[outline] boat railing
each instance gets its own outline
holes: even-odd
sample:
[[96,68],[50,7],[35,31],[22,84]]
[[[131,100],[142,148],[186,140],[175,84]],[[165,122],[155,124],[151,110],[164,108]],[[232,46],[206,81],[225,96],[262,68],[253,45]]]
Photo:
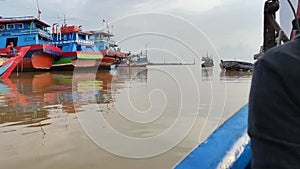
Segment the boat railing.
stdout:
[[50,33],[44,30],[40,29],[34,29],[30,30],[23,30],[19,31],[5,32],[1,33],[2,36],[16,36],[25,35],[34,34],[38,34],[49,39],[53,38],[52,37]]
[[94,42],[89,40],[61,40],[63,41],[53,42],[50,44],[55,45],[59,45],[73,43],[77,43],[78,45],[87,46],[93,46],[94,44]]
[[52,39],[52,35],[48,32],[44,30],[40,29],[37,29],[38,34],[49,39]]
[[112,40],[102,39],[91,39],[95,42],[101,42],[113,44],[116,44],[116,41]]

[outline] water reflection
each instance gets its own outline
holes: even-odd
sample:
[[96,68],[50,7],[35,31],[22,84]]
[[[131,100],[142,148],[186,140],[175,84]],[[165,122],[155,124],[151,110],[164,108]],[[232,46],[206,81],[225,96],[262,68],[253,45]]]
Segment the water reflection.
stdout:
[[204,67],[201,69],[202,81],[210,81],[213,76],[213,74],[214,68],[212,67]]
[[[215,75],[216,76],[218,76],[219,73],[219,77],[217,77],[220,81],[231,82],[238,81],[240,82],[246,80],[250,80],[252,76],[252,72],[244,71],[221,71],[217,68],[212,67],[208,68],[202,68],[201,71],[201,77],[202,81],[212,81]],[[216,72],[217,72],[216,75],[213,73]]]
[[220,80],[227,81],[247,80],[251,79],[252,75],[252,72],[244,71],[221,71],[220,74]]
[[[50,73],[48,72],[32,73],[27,72],[22,74],[17,77],[15,75],[8,79],[4,79],[0,81],[0,126],[25,125],[28,127],[39,127],[45,125],[49,125],[52,123],[41,123],[42,121],[55,118],[59,118],[66,115],[66,114],[75,113],[74,103],[79,104],[80,106],[88,104],[92,101],[95,101],[99,104],[106,104],[111,102],[112,100],[111,84],[114,76],[118,80],[114,83],[121,84],[129,77],[134,77],[132,80],[143,83],[147,83],[147,69],[139,71],[127,68],[122,68],[117,72],[104,70],[102,71],[98,71],[97,74],[86,72],[76,72],[76,74],[72,72],[56,72]],[[136,74],[135,76],[131,76],[131,74]]]
[[[190,151],[207,137],[220,124],[246,103],[249,89],[249,81],[243,80],[243,76],[220,73],[218,67],[200,70],[199,66],[193,65],[188,67],[182,66],[148,66],[148,68],[122,67],[112,71],[100,71],[96,74],[88,72],[63,72],[47,73],[43,72],[37,73],[23,73],[18,77],[14,76],[8,80],[0,80],[0,134],[2,134],[0,141],[2,148],[0,168],[18,168],[23,167],[32,169],[49,168],[128,168],[171,168]],[[89,121],[91,125],[99,124],[99,128],[105,132],[97,132],[100,140],[104,140],[114,147],[125,152],[150,152],[156,148],[166,147],[170,145],[176,146],[161,155],[143,159],[133,159],[120,157],[102,149],[92,141],[82,126],[82,119],[79,115],[91,116],[93,107],[98,116],[106,120],[102,123],[98,121],[94,123]],[[170,128],[174,128],[169,137],[158,139],[154,146],[147,146],[143,149],[137,148],[138,143],[130,146],[122,139],[115,139],[110,136],[114,133],[108,131],[111,128],[129,138],[144,139],[159,136]],[[177,145],[173,144],[177,136],[183,136],[182,132],[187,136]],[[184,127],[188,125],[194,125],[189,132],[185,132]],[[198,84],[198,90],[190,84],[195,80]],[[191,97],[195,95],[199,89],[199,98]],[[234,83],[225,83],[231,78]],[[16,164],[12,159],[18,159]],[[190,76],[192,71],[195,76]]]
[[15,75],[8,79],[4,79],[0,81],[0,124],[11,123],[10,125],[26,125],[39,123],[52,117],[58,117],[52,114],[59,112],[62,114],[69,113],[75,113],[74,102],[79,107],[90,103],[95,100],[97,104],[106,104],[111,102],[112,100],[111,84],[114,76],[116,86],[117,85],[122,84],[128,79],[137,83],[147,83],[147,69],[125,68],[121,68],[118,72],[103,70],[96,73],[91,73],[87,71],[80,71],[73,74],[73,72],[58,72],[52,73],[48,72],[44,73],[43,72],[37,73],[27,72],[23,73],[18,77]]

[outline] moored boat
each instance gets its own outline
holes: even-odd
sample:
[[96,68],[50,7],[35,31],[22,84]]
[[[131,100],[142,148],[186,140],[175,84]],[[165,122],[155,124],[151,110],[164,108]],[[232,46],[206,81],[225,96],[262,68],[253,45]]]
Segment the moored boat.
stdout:
[[127,53],[122,52],[118,45],[112,38],[114,35],[108,31],[109,32],[101,31],[91,31],[92,35],[91,34],[91,38],[94,42],[97,48],[101,51],[103,55],[103,59],[101,60],[100,65],[102,67],[109,67],[112,65],[116,65],[120,64],[123,59],[125,58],[126,54]]
[[62,49],[62,54],[54,59],[53,66],[56,69],[72,69],[75,67],[87,68],[88,67],[97,67],[103,58],[103,54],[96,48],[93,41],[89,40],[91,33],[82,31],[79,26],[62,26],[59,32],[57,25],[53,30],[53,44],[57,46]]
[[140,54],[130,54],[124,59],[123,60],[121,64],[119,64],[119,66],[124,67],[144,67],[148,65],[149,63],[149,61],[147,55],[143,55],[142,53]]
[[48,29],[50,25],[35,17],[31,16],[24,16],[20,17],[0,17],[0,53],[7,53],[7,46],[11,43],[13,43],[16,50],[20,49],[25,46],[29,46],[29,49],[19,64],[22,70],[45,69],[49,69],[51,68],[54,57],[61,54],[61,50],[58,48],[49,44],[52,40],[52,37]]
[[207,56],[206,57],[202,57],[201,61],[202,59],[201,67],[213,67],[214,65],[213,59],[211,57]]
[[249,62],[241,61],[225,61],[221,60],[220,67],[223,71],[252,71],[253,67],[253,64]]

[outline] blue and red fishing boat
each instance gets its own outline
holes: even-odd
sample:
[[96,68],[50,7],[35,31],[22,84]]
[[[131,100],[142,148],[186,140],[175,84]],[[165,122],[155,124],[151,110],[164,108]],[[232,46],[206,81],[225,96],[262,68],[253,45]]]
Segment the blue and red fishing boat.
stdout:
[[54,25],[52,37],[53,37],[53,42],[52,44],[62,49],[62,55],[55,57],[53,64],[53,68],[58,69],[72,69],[75,67],[80,67],[84,68],[91,67],[98,67],[103,57],[103,55],[95,46],[93,41],[89,39],[91,34],[90,32],[86,32],[82,31],[80,27],[76,26],[71,26],[63,25],[59,31],[58,25]]
[[45,69],[49,69],[51,68],[54,57],[61,55],[61,49],[49,44],[53,40],[50,32],[48,29],[50,25],[35,17],[31,16],[24,16],[20,17],[0,17],[0,53],[7,53],[9,44],[13,43],[16,50],[20,50],[23,47],[28,46],[30,47],[19,64],[22,70]]
[[112,38],[114,35],[108,31],[109,32],[106,32],[102,30],[98,31],[89,31],[92,33],[91,36],[91,40],[93,40],[98,50],[99,49],[103,55],[103,59],[101,61],[100,66],[105,67],[109,67],[113,65],[117,65],[121,63],[122,60],[126,57],[126,53],[122,52],[119,46],[118,45]]

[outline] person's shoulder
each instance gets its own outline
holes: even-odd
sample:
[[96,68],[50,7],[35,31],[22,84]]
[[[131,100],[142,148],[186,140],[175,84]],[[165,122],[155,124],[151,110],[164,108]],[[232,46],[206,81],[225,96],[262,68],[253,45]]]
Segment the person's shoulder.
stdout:
[[295,39],[284,44],[273,48],[266,52],[263,57],[264,60],[274,59],[278,59],[282,57],[285,57],[292,56],[292,58],[298,57],[296,58],[300,59],[300,37],[297,38],[295,38]]
[[287,68],[292,67],[300,65],[300,38],[298,38],[277,47],[275,47],[267,51],[263,56],[263,57],[256,62],[256,65],[260,65],[266,68],[274,70],[287,71],[284,69],[289,69]]

